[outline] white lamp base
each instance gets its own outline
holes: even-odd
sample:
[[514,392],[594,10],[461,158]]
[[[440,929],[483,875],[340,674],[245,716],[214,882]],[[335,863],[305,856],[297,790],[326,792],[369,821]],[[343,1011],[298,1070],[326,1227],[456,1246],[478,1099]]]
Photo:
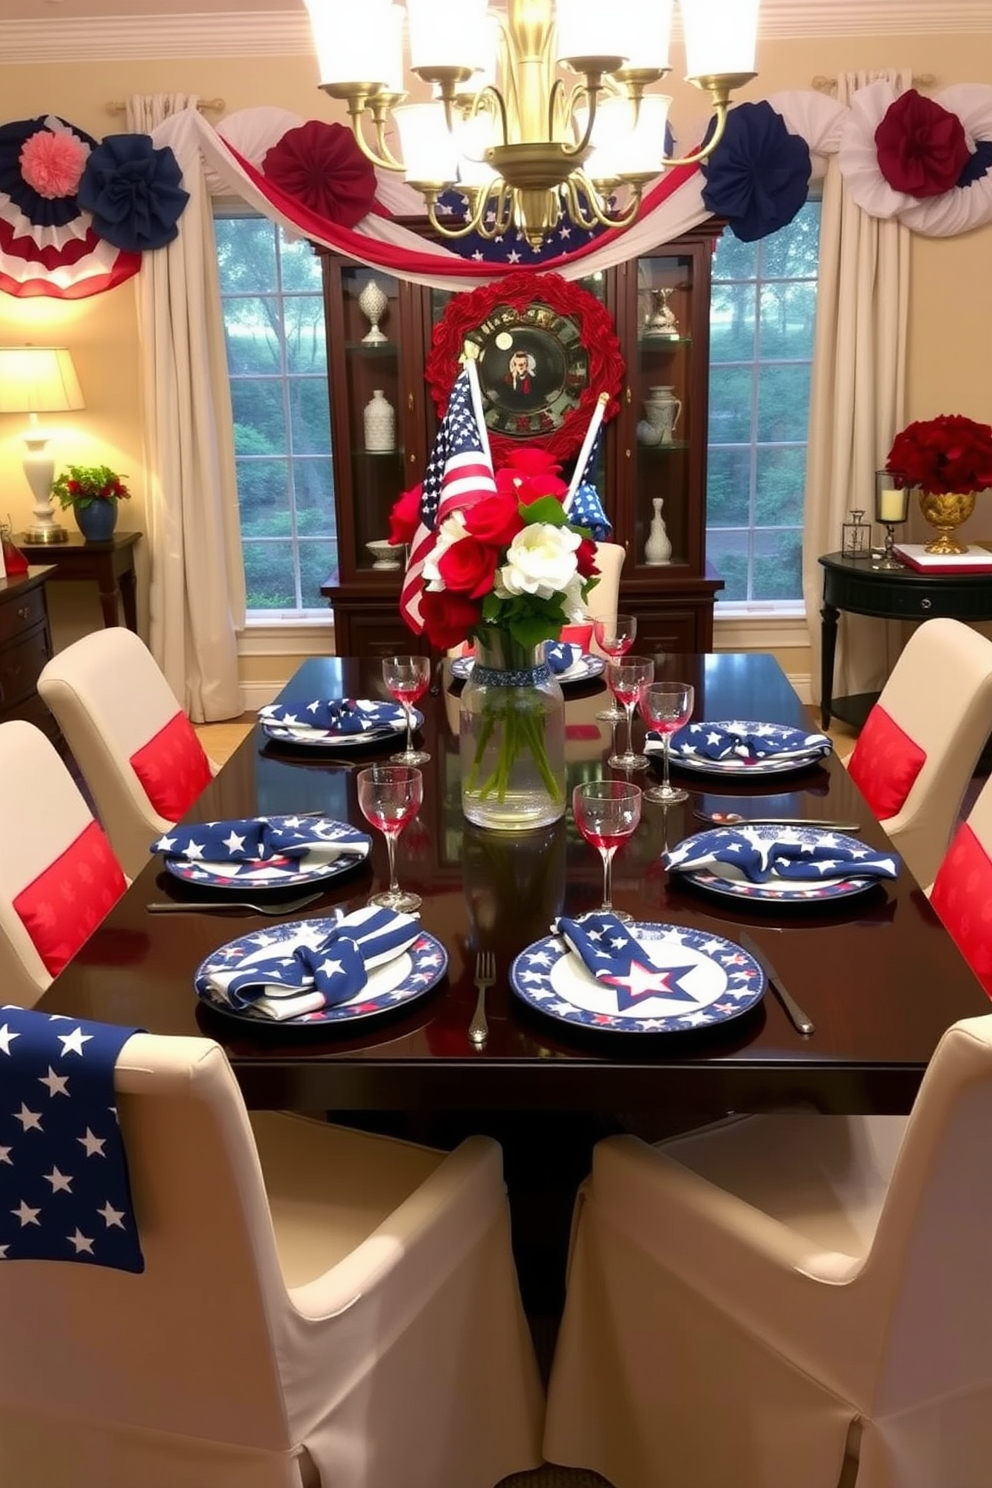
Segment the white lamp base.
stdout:
[[69,535],[67,530],[56,522],[51,504],[51,490],[54,477],[54,463],[47,450],[48,439],[32,420],[32,425],[24,436],[26,451],[23,461],[24,473],[34,496],[32,525],[27,529],[26,538],[28,542],[40,544],[54,544],[67,541]]

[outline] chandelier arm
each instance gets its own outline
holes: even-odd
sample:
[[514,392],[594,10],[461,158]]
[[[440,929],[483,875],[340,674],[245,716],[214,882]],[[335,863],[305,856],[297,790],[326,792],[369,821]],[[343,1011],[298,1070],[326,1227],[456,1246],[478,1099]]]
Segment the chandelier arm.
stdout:
[[716,102],[714,115],[716,125],[710,138],[695,151],[684,157],[664,157],[663,164],[665,168],[697,164],[709,157],[724,136],[729,110],[728,104],[724,102]]
[[[565,184],[569,200],[569,210],[573,221],[584,230],[591,231],[597,226],[625,229],[635,221],[640,209],[643,187],[642,182],[624,182],[633,193],[633,200],[621,216],[607,214],[600,205],[601,192],[583,171],[577,169]],[[577,194],[580,186],[589,208],[588,213],[584,213]]]
[[[490,112],[495,112],[498,116],[504,145],[509,142],[507,106],[501,93],[497,87],[491,84],[486,84],[474,97],[469,117],[475,119],[485,108]],[[494,110],[491,105],[496,105]]]
[[583,156],[588,152],[596,118],[599,94],[605,90],[601,74],[588,74],[585,83],[575,87],[567,102],[567,117],[573,120],[578,99],[585,95],[588,99],[588,112],[586,126],[581,141],[573,146],[563,143],[563,154],[567,157]]
[[[439,194],[436,190],[420,188],[424,193],[428,211],[428,219],[432,227],[442,236],[451,239],[460,239],[476,232],[484,237],[488,236],[484,227],[484,217],[486,205],[492,190],[480,190],[467,197],[469,204],[469,217],[460,227],[452,227],[448,221],[437,216],[436,209]],[[468,194],[455,183],[452,189],[461,191],[462,196]]]
[[385,121],[381,111],[371,110],[376,136],[375,149],[371,147],[366,139],[362,123],[362,116],[366,111],[365,95],[357,95],[348,99],[348,112],[353,136],[362,154],[376,167],[393,172],[404,172],[405,166],[393,156],[385,142]]

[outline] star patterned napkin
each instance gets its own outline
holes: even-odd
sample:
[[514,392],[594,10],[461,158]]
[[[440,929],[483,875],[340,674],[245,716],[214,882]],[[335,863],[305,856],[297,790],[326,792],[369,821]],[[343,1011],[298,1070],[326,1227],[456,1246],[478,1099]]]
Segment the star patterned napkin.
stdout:
[[581,660],[583,653],[580,645],[564,642],[547,643],[545,654],[547,662],[552,672],[557,675],[568,671]]
[[341,917],[329,932],[315,931],[314,926],[301,921],[299,936],[293,941],[282,941],[271,955],[257,959],[250,966],[211,971],[204,979],[212,999],[238,1011],[250,1010],[252,1015],[280,1021],[349,1001],[366,987],[368,972],[393,960],[412,945],[422,931],[417,917],[370,905]]
[[261,721],[303,733],[313,730],[343,735],[370,733],[387,733],[405,726],[405,712],[396,702],[365,699],[342,698],[329,700],[316,699],[303,703],[266,705],[259,709],[258,717]]
[[[671,737],[671,755],[714,761],[738,759],[744,762],[766,760],[825,756],[831,752],[833,746],[828,736],[817,732],[808,732],[779,725],[734,721],[713,723],[697,722],[688,724]],[[661,747],[661,735],[650,730],[646,740],[654,747]]]
[[26,1259],[80,1262],[140,1273],[144,1266],[131,1196],[124,1142],[117,1119],[114,1073],[120,1050],[138,1029],[2,1006],[0,1010],[0,1253],[2,1263]]
[[695,998],[680,986],[680,978],[697,968],[696,961],[688,961],[683,965],[658,967],[624,924],[613,913],[590,913],[579,920],[560,916],[554,928],[567,944],[571,953],[578,957],[596,979],[613,987],[617,996],[617,1008],[620,1013],[635,1011],[646,998],[661,997],[675,1001],[697,1002]]
[[371,849],[371,840],[368,835],[346,824],[326,818],[301,816],[261,817],[225,820],[174,828],[151,844],[151,851],[175,860],[182,860],[223,872],[226,865],[263,862],[273,866],[283,863],[300,868],[314,867],[349,857],[357,861],[367,856]]
[[720,877],[763,883],[787,881],[827,882],[854,877],[896,879],[902,863],[898,853],[880,853],[855,839],[806,828],[745,827],[713,829],[685,839],[661,858],[666,867],[685,873],[707,872]]

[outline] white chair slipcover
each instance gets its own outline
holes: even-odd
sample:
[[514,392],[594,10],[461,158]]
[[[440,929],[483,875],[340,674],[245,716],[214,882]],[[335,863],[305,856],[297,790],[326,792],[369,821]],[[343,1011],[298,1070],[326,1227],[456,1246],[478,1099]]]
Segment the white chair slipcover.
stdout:
[[2,841],[0,848],[0,1001],[31,1008],[53,980],[14,904],[19,895],[58,859],[93,821],[92,812],[53,744],[35,725],[21,720],[11,720],[0,725],[0,780],[3,784]]
[[987,1177],[992,1128],[992,1016],[958,1022],[942,1037],[909,1118],[782,1114],[725,1123],[653,1148],[631,1137],[610,1138],[596,1147],[592,1175],[580,1192],[574,1223],[565,1312],[549,1388],[545,1451],[551,1461],[594,1468],[622,1488],[985,1488],[992,1461],[992,1292],[986,1282],[992,1234],[992,1188]]
[[133,879],[148,861],[151,843],[174,824],[155,809],[130,762],[132,756],[153,737],[180,711],[180,705],[154,658],[138,636],[124,627],[110,627],[91,633],[55,655],[42,670],[37,689],[58,722],[94,800],[99,817],[126,873]]
[[137,1035],[123,1047],[114,1078],[146,1271],[139,1275],[87,1265],[28,1261],[0,1265],[0,1483],[55,1488],[351,1488],[491,1488],[502,1476],[538,1465],[542,1397],[511,1255],[500,1147],[487,1138],[469,1138],[450,1155],[301,1117],[246,1111],[227,1059],[212,1040]]
[[931,884],[946,850],[967,787],[985,743],[992,732],[992,642],[961,622],[947,617],[926,621],[912,634],[886,682],[877,703],[926,754],[926,761],[898,812],[881,823],[921,887]]

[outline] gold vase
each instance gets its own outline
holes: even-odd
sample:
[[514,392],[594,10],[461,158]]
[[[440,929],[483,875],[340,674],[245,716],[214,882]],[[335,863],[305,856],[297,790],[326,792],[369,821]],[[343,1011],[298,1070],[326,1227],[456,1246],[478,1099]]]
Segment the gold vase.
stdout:
[[920,507],[924,517],[930,525],[936,529],[938,536],[931,542],[925,544],[925,552],[933,554],[962,554],[968,551],[967,545],[960,543],[953,535],[956,528],[971,516],[975,505],[975,493],[948,493],[940,494],[921,491],[919,495]]

